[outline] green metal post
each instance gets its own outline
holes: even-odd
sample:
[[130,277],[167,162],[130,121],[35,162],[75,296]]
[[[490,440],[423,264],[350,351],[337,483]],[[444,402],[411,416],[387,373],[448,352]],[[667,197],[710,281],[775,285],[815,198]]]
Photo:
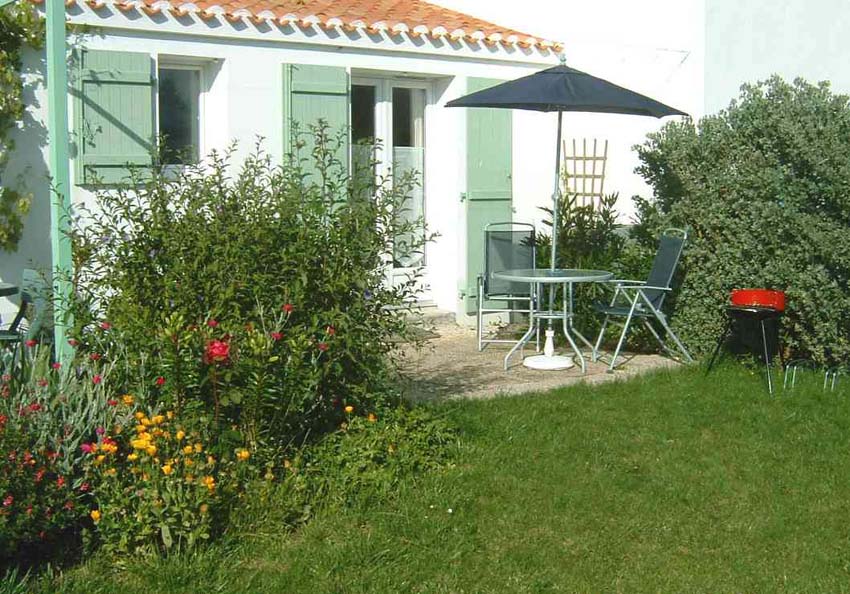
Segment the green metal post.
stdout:
[[54,319],[56,356],[60,362],[72,357],[73,351],[66,339],[67,309],[71,290],[70,281],[72,270],[71,245],[67,234],[71,187],[69,165],[68,105],[68,82],[67,69],[65,7],[64,0],[46,0],[46,49],[48,105],[49,165],[53,188],[51,195],[51,237],[54,295]]

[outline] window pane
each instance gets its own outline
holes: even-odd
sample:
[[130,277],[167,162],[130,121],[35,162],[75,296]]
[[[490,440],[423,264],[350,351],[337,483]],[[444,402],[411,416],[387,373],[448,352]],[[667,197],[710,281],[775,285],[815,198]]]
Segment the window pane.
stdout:
[[407,174],[414,173],[417,183],[409,192],[400,210],[395,214],[398,221],[416,227],[395,237],[394,268],[408,268],[425,265],[424,246],[418,245],[424,240],[424,228],[419,226],[425,215],[424,168],[425,163],[424,126],[426,95],[424,89],[406,88],[393,88],[392,101],[393,125],[393,172],[396,180],[402,179]]
[[199,160],[199,116],[200,72],[196,70],[159,68],[159,134],[164,138],[163,157],[167,164],[191,163]]

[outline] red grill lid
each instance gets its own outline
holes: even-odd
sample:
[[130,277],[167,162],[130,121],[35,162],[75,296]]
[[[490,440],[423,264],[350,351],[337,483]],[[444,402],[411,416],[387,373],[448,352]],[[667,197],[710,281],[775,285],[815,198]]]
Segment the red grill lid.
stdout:
[[741,306],[747,306],[766,307],[780,311],[784,311],[785,307],[785,293],[782,291],[766,289],[733,289],[731,292],[731,301],[732,305]]

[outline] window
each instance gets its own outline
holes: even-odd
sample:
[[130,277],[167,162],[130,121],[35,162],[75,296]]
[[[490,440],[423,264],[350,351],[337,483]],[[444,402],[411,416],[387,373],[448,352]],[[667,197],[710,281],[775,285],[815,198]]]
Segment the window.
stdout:
[[189,66],[160,64],[158,71],[158,103],[159,123],[158,132],[162,140],[161,152],[164,163],[177,165],[182,164],[195,163],[200,159],[201,140],[200,127],[201,107],[201,69]]

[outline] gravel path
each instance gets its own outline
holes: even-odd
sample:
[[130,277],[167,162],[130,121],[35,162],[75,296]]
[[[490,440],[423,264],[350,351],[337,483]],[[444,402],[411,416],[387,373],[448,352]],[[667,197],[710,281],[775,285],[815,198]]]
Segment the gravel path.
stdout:
[[[562,371],[537,371],[523,367],[518,354],[511,358],[511,366],[507,372],[503,370],[503,358],[512,346],[507,344],[491,344],[482,353],[477,350],[475,330],[444,322],[435,328],[434,336],[418,351],[410,346],[405,348],[406,361],[403,369],[408,378],[407,393],[410,398],[417,401],[459,398],[489,398],[499,395],[543,391],[584,381],[591,383],[620,380],[654,369],[677,366],[676,362],[658,355],[627,355],[630,359],[614,373],[607,373],[607,365],[601,362],[588,363],[587,373],[583,376],[577,367]],[[556,337],[556,347],[563,343],[563,336]],[[534,348],[532,343],[524,354],[533,354]]]

